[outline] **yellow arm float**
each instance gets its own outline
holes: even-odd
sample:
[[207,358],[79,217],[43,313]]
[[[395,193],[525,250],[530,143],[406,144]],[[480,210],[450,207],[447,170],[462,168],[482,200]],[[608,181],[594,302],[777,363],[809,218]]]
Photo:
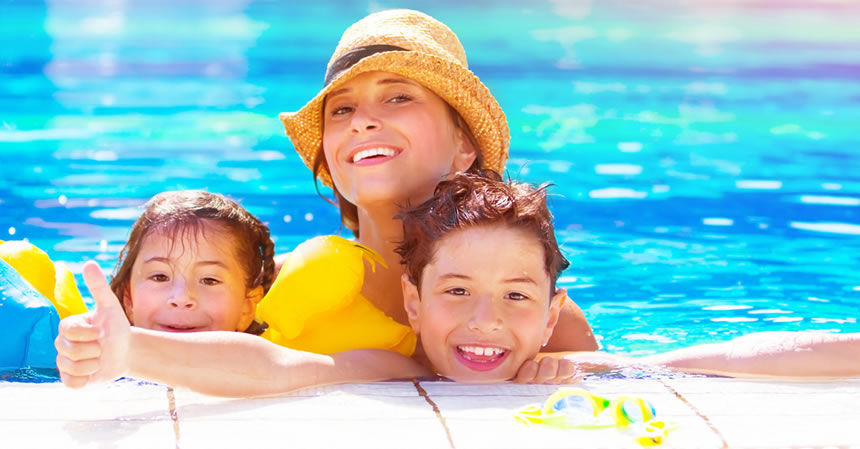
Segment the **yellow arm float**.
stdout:
[[0,241],[0,258],[11,266],[37,291],[50,301],[56,309],[61,319],[71,315],[88,312],[75,282],[74,276],[68,268],[61,262],[54,263],[45,252],[28,242],[22,241]]
[[384,259],[370,249],[337,236],[320,236],[302,243],[289,254],[274,284],[258,306],[257,316],[269,325],[264,337],[280,345],[300,350],[318,353],[333,353],[351,349],[368,348],[388,349],[410,356],[414,351],[417,338],[410,328],[394,321],[361,295],[365,271],[364,260],[368,261],[375,271],[375,261],[385,267]]

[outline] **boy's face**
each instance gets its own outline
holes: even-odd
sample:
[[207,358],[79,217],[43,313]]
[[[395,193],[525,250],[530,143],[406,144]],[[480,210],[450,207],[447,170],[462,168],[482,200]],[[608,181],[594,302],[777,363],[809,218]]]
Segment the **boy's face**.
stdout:
[[145,237],[132,269],[129,293],[123,299],[127,314],[132,324],[144,328],[173,332],[209,331],[224,330],[230,331],[245,330],[253,318],[255,295],[262,295],[262,288],[247,292],[243,269],[236,257],[236,241],[232,235],[206,225],[200,232],[178,233],[175,240],[160,232],[151,233]]
[[405,274],[402,279],[405,308],[413,329],[420,335],[422,345],[429,360],[439,374],[460,382],[495,382],[512,378],[524,362],[533,358],[548,340],[557,321],[565,292],[561,289],[551,298],[551,281],[545,267],[544,250],[537,238],[529,232],[503,225],[473,227],[449,233],[436,244],[436,253],[424,269],[420,289],[409,281]]

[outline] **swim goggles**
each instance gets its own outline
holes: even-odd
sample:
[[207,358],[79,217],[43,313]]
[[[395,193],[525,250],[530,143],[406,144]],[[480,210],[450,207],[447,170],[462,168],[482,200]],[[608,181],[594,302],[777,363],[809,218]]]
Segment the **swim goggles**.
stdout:
[[669,432],[678,428],[678,424],[669,424],[656,418],[656,412],[652,404],[644,398],[631,396],[619,396],[611,400],[601,397],[581,388],[560,388],[541,405],[529,405],[516,412],[514,416],[518,421],[529,425],[540,424],[563,429],[592,429],[615,428],[632,431],[635,439],[641,446],[655,446],[663,443]]

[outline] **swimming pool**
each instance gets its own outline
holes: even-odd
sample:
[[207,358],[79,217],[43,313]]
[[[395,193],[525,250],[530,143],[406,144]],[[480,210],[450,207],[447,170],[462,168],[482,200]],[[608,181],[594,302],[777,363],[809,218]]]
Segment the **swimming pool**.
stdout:
[[523,7],[520,2],[322,2],[301,6],[265,1],[137,3],[119,1],[7,1],[2,4],[3,42],[0,71],[0,154],[2,158],[0,240],[27,238],[76,270],[91,257],[110,270],[142,203],[163,189],[200,188],[231,195],[269,224],[281,252],[314,234],[340,233],[337,211],[317,196],[309,174],[284,135],[276,113],[298,109],[319,90],[326,61],[344,27],[372,10],[396,6],[422,9],[448,24],[461,37],[473,69],[496,95],[511,123],[512,149],[507,175],[524,181],[554,183],[552,204],[563,249],[573,264],[560,280],[583,309],[607,351],[646,354],[755,331],[812,329],[831,332],[860,332],[857,320],[860,295],[860,161],[856,129],[860,116],[860,32],[850,18],[860,15],[860,5],[849,1],[791,2],[750,0],[728,5],[711,2],[552,1]]

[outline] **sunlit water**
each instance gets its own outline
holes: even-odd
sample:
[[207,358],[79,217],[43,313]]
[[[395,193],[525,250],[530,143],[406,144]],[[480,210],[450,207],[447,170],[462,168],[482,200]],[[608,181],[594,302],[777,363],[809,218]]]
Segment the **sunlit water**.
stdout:
[[[858,332],[860,235],[860,82],[860,3],[847,1],[794,2],[790,1],[556,1],[524,7],[522,2],[315,2],[221,1],[215,2],[47,1],[0,1],[0,111],[0,208],[0,239],[28,239],[77,271],[85,260],[95,259],[110,271],[142,202],[166,189],[199,188],[231,195],[269,224],[281,252],[314,235],[340,232],[337,211],[317,196],[310,175],[284,136],[276,113],[298,109],[319,90],[328,58],[344,28],[370,11],[395,6],[419,8],[442,20],[461,36],[472,68],[497,96],[510,121],[513,148],[507,174],[518,180],[553,183],[551,204],[564,251],[573,263],[560,282],[584,310],[604,348],[617,353],[647,354],[756,331],[809,329],[830,332]],[[41,373],[12,373],[13,381]]]

